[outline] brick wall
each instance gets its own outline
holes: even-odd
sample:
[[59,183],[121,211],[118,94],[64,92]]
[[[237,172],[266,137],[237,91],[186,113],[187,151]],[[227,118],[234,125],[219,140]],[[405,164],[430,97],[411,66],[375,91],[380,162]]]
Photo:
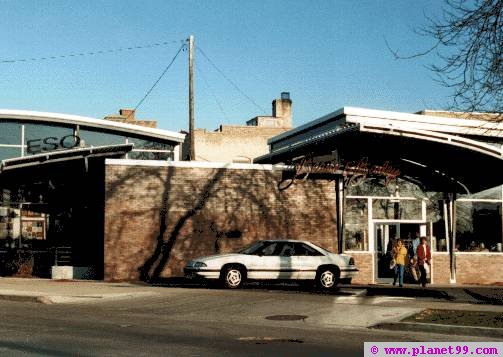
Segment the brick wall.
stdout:
[[447,253],[432,252],[432,284],[450,284],[450,255]]
[[371,252],[364,252],[353,251],[346,253],[353,257],[355,261],[355,264],[359,270],[359,271],[355,278],[353,278],[352,283],[361,284],[366,284],[373,283],[373,263],[374,265],[373,256],[374,254]]
[[[334,183],[324,180],[297,182],[285,191],[278,191],[277,184],[282,172],[263,169],[246,169],[190,167],[185,163],[166,163],[158,167],[142,166],[143,164],[128,165],[124,164],[106,164],[105,236],[105,260],[104,273],[106,281],[123,280],[139,280],[141,270],[150,276],[159,277],[181,276],[186,262],[192,258],[222,252],[231,252],[258,239],[285,238],[308,240],[335,252],[337,245]],[[257,165],[241,165],[250,168]]]
[[501,268],[503,265],[503,254],[491,253],[456,253],[456,284],[488,284],[503,283],[503,272]]

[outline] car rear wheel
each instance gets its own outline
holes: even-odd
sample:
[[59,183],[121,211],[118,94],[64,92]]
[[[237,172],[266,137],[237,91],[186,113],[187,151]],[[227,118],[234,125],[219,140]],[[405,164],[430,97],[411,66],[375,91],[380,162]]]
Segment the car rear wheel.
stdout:
[[339,281],[339,275],[336,269],[332,268],[320,268],[317,274],[316,281],[316,282],[319,288],[320,288],[324,290],[329,290],[334,289],[337,285]]
[[223,269],[221,276],[223,284],[226,288],[233,289],[241,288],[245,280],[245,273],[243,269],[239,267],[231,267],[233,266]]

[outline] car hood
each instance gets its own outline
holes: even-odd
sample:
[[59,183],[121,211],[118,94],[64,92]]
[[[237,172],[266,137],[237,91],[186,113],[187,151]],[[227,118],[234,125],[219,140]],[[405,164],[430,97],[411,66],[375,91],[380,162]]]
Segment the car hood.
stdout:
[[193,259],[193,261],[206,262],[219,259],[224,259],[236,257],[242,257],[243,255],[244,254],[234,253],[230,253],[226,254],[220,254],[202,257],[195,259]]

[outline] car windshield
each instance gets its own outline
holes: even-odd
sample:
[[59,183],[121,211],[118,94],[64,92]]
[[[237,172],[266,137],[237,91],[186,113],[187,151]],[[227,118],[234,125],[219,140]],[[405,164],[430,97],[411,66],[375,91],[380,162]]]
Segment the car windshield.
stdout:
[[264,246],[265,242],[263,241],[259,241],[253,243],[247,247],[237,252],[241,254],[245,254],[249,255],[253,254]]

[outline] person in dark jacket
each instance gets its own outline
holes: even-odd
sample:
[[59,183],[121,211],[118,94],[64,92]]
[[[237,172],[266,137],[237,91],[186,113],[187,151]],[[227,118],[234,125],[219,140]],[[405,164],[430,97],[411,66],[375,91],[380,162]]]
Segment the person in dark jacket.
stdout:
[[429,246],[427,243],[427,237],[421,237],[421,244],[417,248],[416,254],[418,259],[418,263],[421,277],[419,281],[423,288],[426,286],[426,282],[427,276],[425,268],[425,264],[430,265],[431,259],[431,251]]

